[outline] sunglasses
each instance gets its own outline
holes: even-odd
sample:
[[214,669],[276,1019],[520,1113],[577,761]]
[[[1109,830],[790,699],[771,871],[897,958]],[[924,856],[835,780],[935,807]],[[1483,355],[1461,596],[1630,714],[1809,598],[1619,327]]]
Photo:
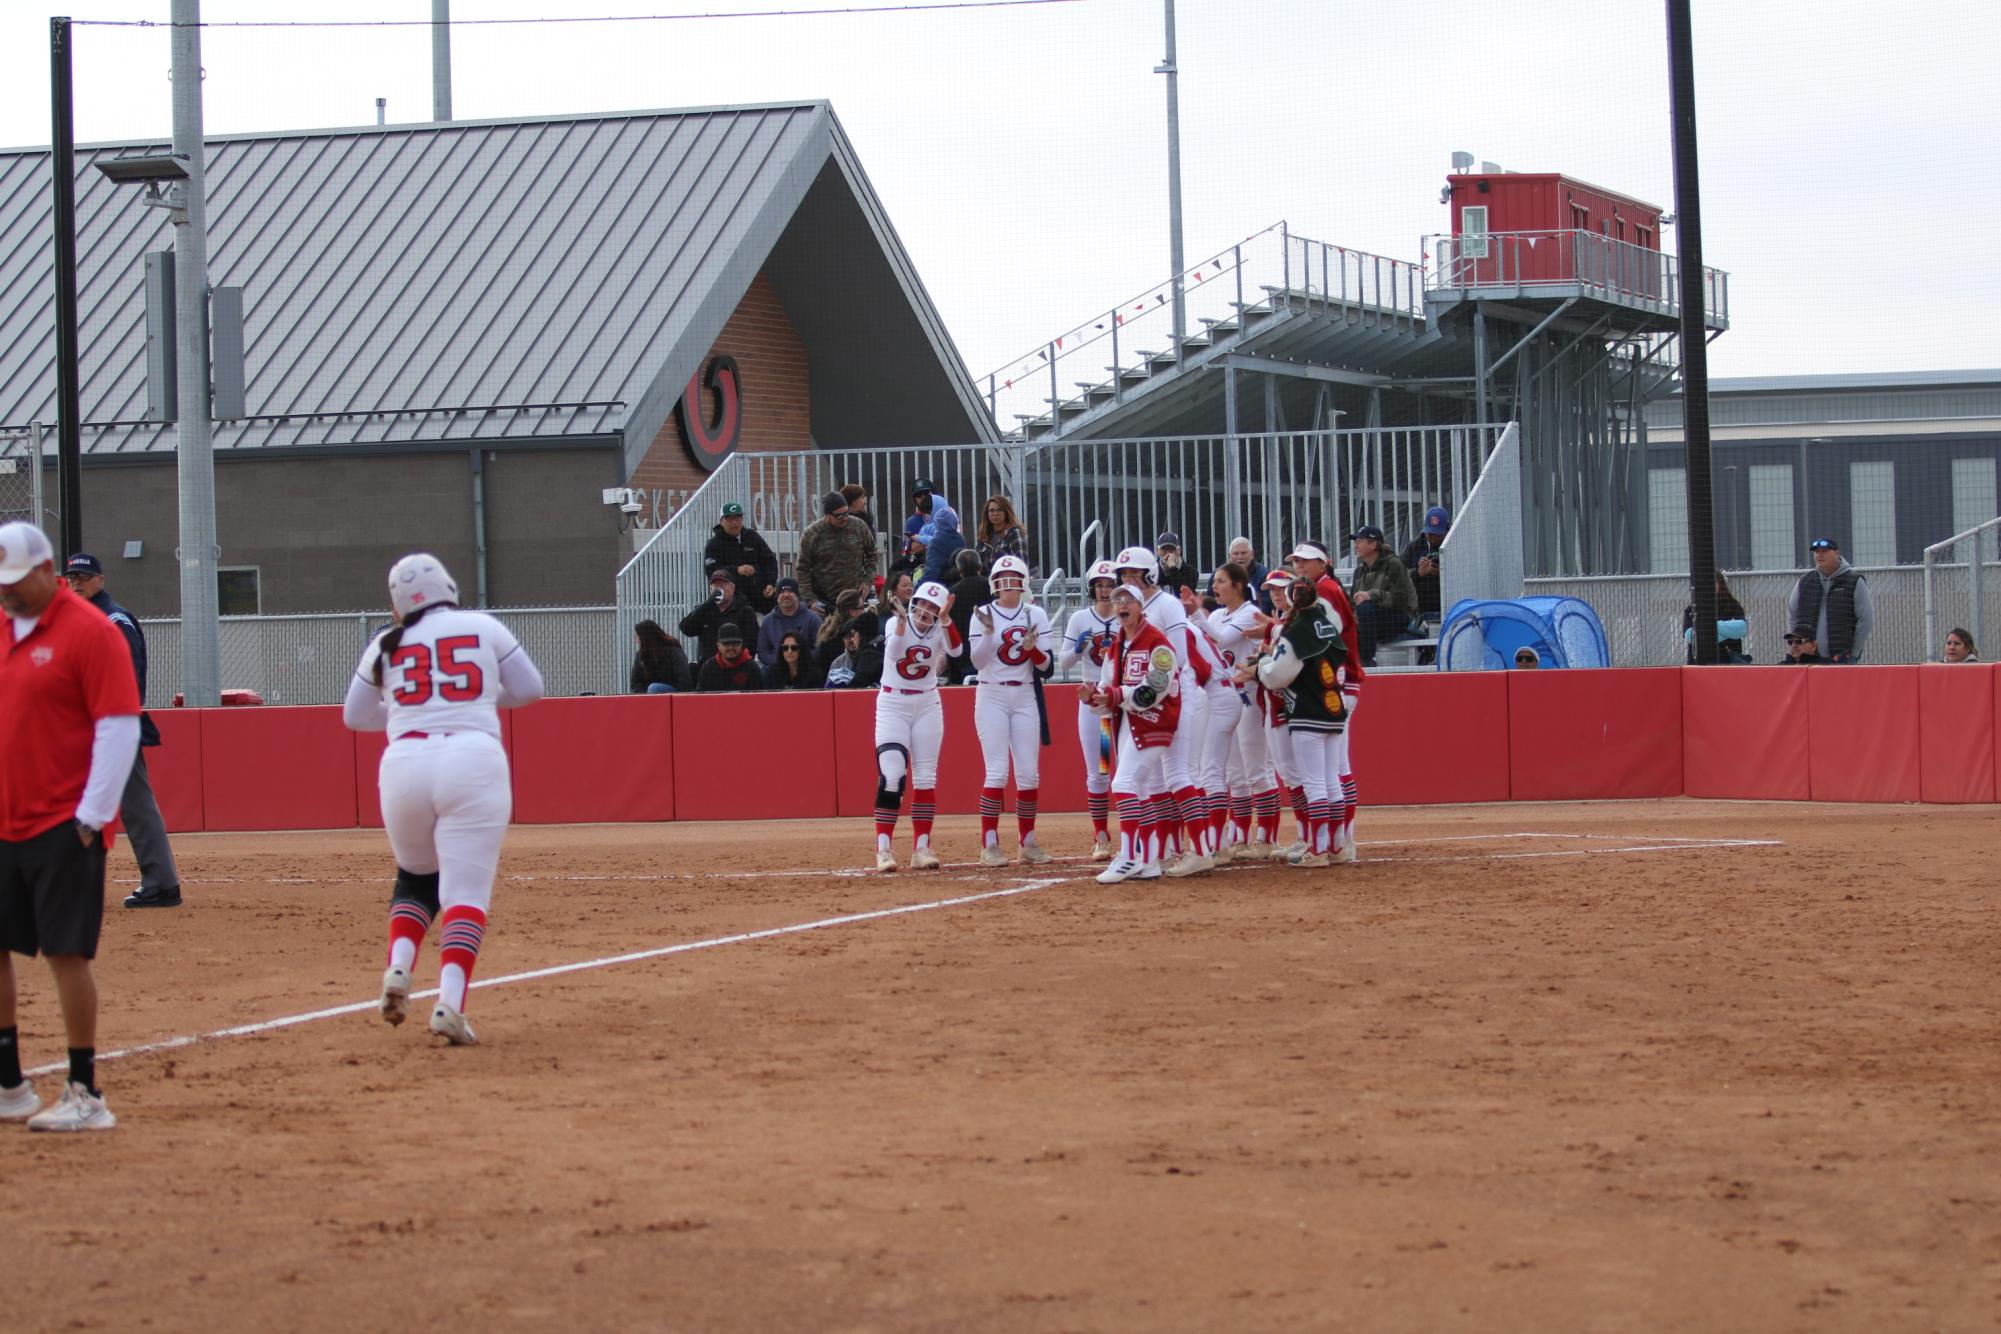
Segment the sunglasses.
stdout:
[[1518,663],[1532,663],[1538,661],[1535,655],[1525,653],[1516,655],[1515,661]]
[[799,645],[795,644],[786,644],[781,646],[781,653],[795,653],[799,651]]

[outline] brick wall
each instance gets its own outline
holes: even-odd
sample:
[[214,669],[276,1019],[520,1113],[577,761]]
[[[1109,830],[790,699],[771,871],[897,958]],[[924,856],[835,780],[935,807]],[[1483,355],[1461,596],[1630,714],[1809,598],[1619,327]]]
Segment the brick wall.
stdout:
[[[746,452],[812,449],[809,366],[806,351],[766,276],[758,275],[702,363],[704,373],[712,357],[725,354],[736,360],[741,373],[742,425],[738,449]],[[647,492],[641,526],[656,527],[663,523],[708,476],[690,456],[678,412],[672,413],[630,478],[630,485]],[[701,392],[703,420],[714,420],[716,396],[707,389]]]

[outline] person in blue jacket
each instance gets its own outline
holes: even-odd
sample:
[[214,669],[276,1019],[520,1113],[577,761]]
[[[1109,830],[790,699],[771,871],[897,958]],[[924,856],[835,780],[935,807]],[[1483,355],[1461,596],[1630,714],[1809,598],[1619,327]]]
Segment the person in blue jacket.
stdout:
[[925,580],[947,584],[951,581],[958,552],[966,547],[957,512],[941,502],[934,505],[931,522],[920,535],[926,549]]

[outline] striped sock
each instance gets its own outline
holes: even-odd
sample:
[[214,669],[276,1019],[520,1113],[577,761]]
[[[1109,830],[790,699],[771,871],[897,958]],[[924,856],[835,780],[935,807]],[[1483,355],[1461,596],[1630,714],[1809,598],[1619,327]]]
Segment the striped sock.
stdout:
[[936,803],[935,789],[914,788],[912,792],[912,823],[915,848],[929,848]]
[[1310,842],[1311,835],[1308,799],[1303,787],[1293,787],[1291,791],[1291,807],[1297,823],[1299,838]]
[[1176,815],[1176,803],[1171,795],[1160,793],[1149,799],[1147,823],[1160,834],[1161,853],[1178,853],[1179,849],[1173,845],[1179,842],[1179,825]]
[[1204,794],[1192,785],[1177,791],[1174,795],[1175,807],[1186,841],[1187,848],[1198,854],[1206,852],[1207,819]]
[[1211,791],[1206,794],[1209,850],[1212,854],[1223,846],[1224,832],[1230,818],[1230,799],[1227,791]]
[[1279,789],[1275,786],[1256,793],[1253,803],[1258,829],[1258,841],[1270,844],[1277,843],[1281,808]]
[[1019,834],[1023,843],[1029,842],[1035,830],[1039,792],[1039,788],[1017,789],[1016,808]]
[[1240,796],[1232,794],[1230,816],[1234,829],[1233,842],[1239,844],[1249,844],[1252,840],[1251,828],[1255,809],[1253,798],[1247,795]]
[[893,837],[898,819],[898,805],[889,805],[884,795],[879,794],[874,814],[878,850],[887,850]]
[[1336,808],[1331,801],[1318,801],[1309,804],[1310,830],[1308,848],[1308,853],[1322,853],[1331,851]]
[[1109,793],[1087,792],[1087,807],[1093,828],[1094,840],[1108,838]]
[[1342,774],[1340,782],[1346,809],[1342,818],[1347,838],[1352,841],[1355,816],[1359,805],[1358,789],[1353,774]]
[[1134,794],[1119,794],[1119,829],[1122,859],[1133,861],[1143,860],[1145,833],[1147,827],[1146,808],[1148,804]]
[[463,1014],[470,980],[483,939],[487,916],[483,910],[467,905],[455,905],[445,909],[440,918],[440,954],[439,1001]]
[[998,827],[1002,801],[1002,789],[998,787],[983,787],[980,792],[979,807],[982,847],[993,846],[998,844]]
[[407,900],[393,900],[390,909],[388,966],[409,969],[413,965],[432,920],[430,912],[423,905]]

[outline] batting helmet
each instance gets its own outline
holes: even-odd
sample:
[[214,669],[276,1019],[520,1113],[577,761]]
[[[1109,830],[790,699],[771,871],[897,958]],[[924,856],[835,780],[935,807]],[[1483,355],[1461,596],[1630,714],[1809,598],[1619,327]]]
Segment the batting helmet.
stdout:
[[441,603],[456,604],[458,595],[457,585],[439,559],[425,552],[404,557],[391,568],[388,579],[392,607],[399,618],[406,618],[418,610]]
[[1103,581],[1116,585],[1119,581],[1117,566],[1111,560],[1100,560],[1090,567],[1086,578],[1087,587]]
[[1150,586],[1158,582],[1158,561],[1152,552],[1142,547],[1131,547],[1121,551],[1115,561],[1116,570],[1121,574],[1129,570],[1139,572],[1144,583]]
[[943,584],[933,581],[928,581],[915,588],[910,604],[912,620],[921,631],[928,631],[943,613],[950,596],[949,592]]
[[991,588],[997,593],[1010,588],[1026,592],[1029,576],[1029,569],[1025,561],[1011,554],[999,557],[993,564],[989,578]]

